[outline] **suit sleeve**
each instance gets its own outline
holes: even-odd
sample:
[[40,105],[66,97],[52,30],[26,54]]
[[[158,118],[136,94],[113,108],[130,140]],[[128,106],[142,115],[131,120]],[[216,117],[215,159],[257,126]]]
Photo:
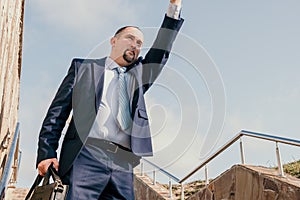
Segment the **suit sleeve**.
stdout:
[[61,136],[62,131],[68,118],[72,108],[72,92],[74,84],[76,71],[75,67],[75,60],[73,60],[66,76],[62,82],[49,108],[45,118],[42,125],[39,136],[38,147],[37,166],[40,161],[50,158],[56,158],[57,156],[56,151],[58,147],[58,143]]
[[178,33],[178,32],[182,25],[184,20],[180,19],[178,20],[167,16],[166,15],[157,36],[151,48],[148,52],[145,57],[142,61],[143,67],[143,73],[142,77],[143,83],[143,88],[144,94],[154,82],[160,73],[167,61],[174,41]]

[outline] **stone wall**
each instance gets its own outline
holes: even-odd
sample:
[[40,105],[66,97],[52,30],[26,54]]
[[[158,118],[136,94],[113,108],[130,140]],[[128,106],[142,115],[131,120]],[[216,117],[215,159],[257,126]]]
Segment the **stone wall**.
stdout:
[[208,187],[201,190],[197,193],[190,197],[189,200],[216,200],[220,199],[227,200],[295,200],[300,200],[300,180],[294,177],[287,175],[283,177],[278,176],[276,170],[262,167],[236,165],[222,174],[212,182],[208,186]]
[[134,185],[135,199],[138,200],[168,200],[175,199],[175,196],[174,198],[170,198],[169,191],[164,187],[161,184],[157,183],[154,185],[151,178],[149,176],[145,175],[142,176],[137,173],[135,173],[134,180]]
[[11,140],[15,131],[18,118],[19,94],[20,77],[22,57],[23,20],[24,12],[24,0],[1,0],[0,3],[0,178],[2,177],[3,169],[6,163],[8,153],[10,148]]

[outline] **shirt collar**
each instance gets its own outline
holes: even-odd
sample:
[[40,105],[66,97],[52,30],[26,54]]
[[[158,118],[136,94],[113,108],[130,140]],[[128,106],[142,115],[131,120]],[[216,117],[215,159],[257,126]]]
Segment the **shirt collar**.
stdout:
[[112,58],[108,57],[107,56],[105,63],[105,68],[108,69],[112,70],[118,67],[120,67]]

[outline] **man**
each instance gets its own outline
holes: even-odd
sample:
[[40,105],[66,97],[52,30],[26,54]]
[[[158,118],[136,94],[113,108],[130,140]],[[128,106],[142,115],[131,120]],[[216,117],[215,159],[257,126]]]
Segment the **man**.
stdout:
[[[99,199],[134,199],[133,184],[133,169],[139,162],[141,156],[152,156],[152,150],[151,137],[144,98],[145,93],[153,83],[166,63],[174,40],[183,22],[179,15],[181,7],[181,0],[171,0],[167,13],[153,45],[144,58],[138,57],[144,40],[142,31],[137,27],[127,26],[119,29],[111,39],[111,52],[109,57],[98,59],[74,59],[68,72],[60,86],[55,97],[52,102],[43,123],[39,137],[37,164],[40,175],[44,175],[51,164],[57,169],[64,183],[69,184],[70,188],[67,199],[71,200],[78,199],[82,200]],[[72,118],[62,144],[60,159],[58,164],[57,152],[59,137],[72,110]]]

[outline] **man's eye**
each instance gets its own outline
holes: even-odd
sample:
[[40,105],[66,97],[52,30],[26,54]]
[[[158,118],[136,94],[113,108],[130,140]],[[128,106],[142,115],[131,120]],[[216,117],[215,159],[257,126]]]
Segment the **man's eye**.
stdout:
[[134,40],[134,37],[130,36],[126,37],[131,40]]

